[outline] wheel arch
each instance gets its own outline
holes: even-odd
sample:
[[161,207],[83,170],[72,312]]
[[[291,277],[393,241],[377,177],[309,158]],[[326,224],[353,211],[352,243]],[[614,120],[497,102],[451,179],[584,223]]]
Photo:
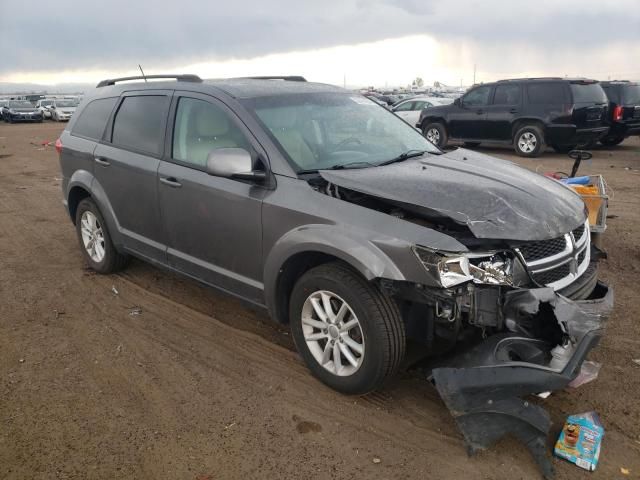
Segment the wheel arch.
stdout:
[[545,130],[545,125],[544,121],[538,118],[532,117],[528,117],[524,118],[519,118],[512,123],[511,132],[511,139],[512,143],[515,143],[515,136],[518,130],[527,126],[534,126],[539,127],[541,131],[543,136],[543,140],[545,140],[546,131]]
[[426,116],[420,120],[420,128],[421,130],[425,128],[429,123],[441,123],[447,131],[448,133],[448,128],[447,124],[445,120],[442,116]]
[[302,275],[310,269],[329,262],[339,262],[349,267],[368,281],[372,281],[378,278],[386,278],[401,281],[406,279],[389,257],[372,243],[364,238],[356,238],[336,235],[336,226],[323,225],[315,228],[305,227],[290,232],[278,241],[265,261],[264,274],[265,301],[271,317],[280,323],[287,324],[289,320],[288,315],[289,297],[295,283]]

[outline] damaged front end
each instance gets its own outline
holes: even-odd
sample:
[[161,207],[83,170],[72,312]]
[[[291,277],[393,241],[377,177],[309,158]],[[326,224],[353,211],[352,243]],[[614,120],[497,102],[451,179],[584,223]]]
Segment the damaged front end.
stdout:
[[[510,250],[487,253],[445,254],[418,247],[415,252],[438,288],[412,284],[392,285],[393,294],[404,301],[409,338],[426,339],[427,348],[437,359],[432,365],[430,377],[463,434],[470,453],[487,448],[505,435],[511,434],[523,442],[530,450],[546,478],[553,477],[553,468],[547,453],[547,438],[551,423],[548,413],[541,407],[526,400],[525,396],[563,389],[576,378],[589,351],[597,345],[603,333],[605,322],[613,307],[613,290],[597,279],[597,261],[601,253],[589,243],[588,224],[566,235],[566,245],[556,242],[558,251],[542,259],[532,257],[531,252],[540,245],[521,245]],[[550,276],[554,270],[559,271],[550,286],[537,284],[536,275]],[[550,254],[548,241],[544,251]]]
[[[598,344],[603,332],[604,324],[613,306],[613,291],[599,281],[589,299],[573,301],[555,292],[551,288],[517,289],[506,293],[503,310],[507,322],[512,322],[515,329],[524,324],[543,323],[550,330],[538,337],[512,331],[493,334],[469,349],[444,360],[440,366],[432,370],[432,378],[439,393],[454,417],[463,434],[470,453],[487,448],[505,435],[510,434],[522,441],[531,452],[546,478],[553,478],[553,468],[547,453],[547,437],[551,424],[550,417],[544,409],[523,399],[527,395],[565,388],[578,374],[588,352]],[[553,336],[559,337],[560,343],[554,344]],[[559,330],[550,328],[554,322]]]

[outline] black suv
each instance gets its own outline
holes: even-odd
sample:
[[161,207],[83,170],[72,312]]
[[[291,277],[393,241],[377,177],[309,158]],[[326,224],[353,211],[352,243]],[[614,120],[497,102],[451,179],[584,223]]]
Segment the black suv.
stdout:
[[632,135],[640,135],[640,84],[627,81],[608,81],[601,84],[609,100],[609,113],[610,129],[608,134],[600,139],[600,143],[606,146],[611,146],[618,145],[626,138]]
[[484,141],[512,144],[517,154],[527,157],[538,157],[544,150],[545,143],[551,146],[558,152],[566,152],[578,145],[595,142],[608,133],[607,114],[609,101],[598,81],[582,79],[536,78],[505,80],[473,87],[463,96],[450,105],[427,108],[423,110],[416,126],[421,129],[428,140],[440,147],[446,146],[448,140],[464,141],[466,146],[476,146]]

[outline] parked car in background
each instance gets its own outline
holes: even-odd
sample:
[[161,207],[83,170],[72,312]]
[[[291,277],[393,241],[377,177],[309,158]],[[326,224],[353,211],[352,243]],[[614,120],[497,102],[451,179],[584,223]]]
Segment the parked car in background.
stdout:
[[559,152],[566,152],[581,144],[597,141],[609,132],[608,119],[608,100],[600,84],[596,80],[553,78],[521,79],[505,80],[473,87],[450,105],[427,108],[423,110],[416,125],[432,143],[442,148],[451,140],[464,142],[468,146],[476,146],[484,141],[497,142],[512,145],[519,156],[537,157],[544,151],[545,143]]
[[2,109],[2,115],[4,120],[10,123],[22,121],[41,122],[43,121],[43,114],[27,100],[9,100]]
[[453,99],[439,97],[418,96],[399,101],[392,106],[391,111],[409,123],[413,126],[418,122],[421,111],[425,108],[436,106],[448,105],[452,103]]
[[609,101],[609,113],[610,129],[607,135],[600,139],[600,143],[606,146],[614,146],[619,144],[626,138],[633,135],[640,135],[640,84],[628,81],[607,81],[601,83]]
[[392,106],[395,101],[393,98],[387,95],[380,94],[373,92],[368,92],[363,95],[369,98],[375,99],[376,102],[388,106]]
[[51,118],[55,121],[68,121],[72,116],[76,110],[78,103],[76,100],[61,99],[54,99],[52,103],[49,108],[51,113]]
[[51,115],[50,106],[54,103],[54,99],[41,99],[36,102],[36,103],[35,107],[39,110],[40,110],[43,115],[43,118],[47,119],[46,118],[50,119]]

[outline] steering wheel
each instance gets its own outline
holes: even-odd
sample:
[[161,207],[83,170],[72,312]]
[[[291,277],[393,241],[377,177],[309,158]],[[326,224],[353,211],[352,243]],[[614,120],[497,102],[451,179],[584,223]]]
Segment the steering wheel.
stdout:
[[592,158],[592,153],[588,151],[584,150],[571,150],[568,154],[569,157],[574,160],[588,160]]

